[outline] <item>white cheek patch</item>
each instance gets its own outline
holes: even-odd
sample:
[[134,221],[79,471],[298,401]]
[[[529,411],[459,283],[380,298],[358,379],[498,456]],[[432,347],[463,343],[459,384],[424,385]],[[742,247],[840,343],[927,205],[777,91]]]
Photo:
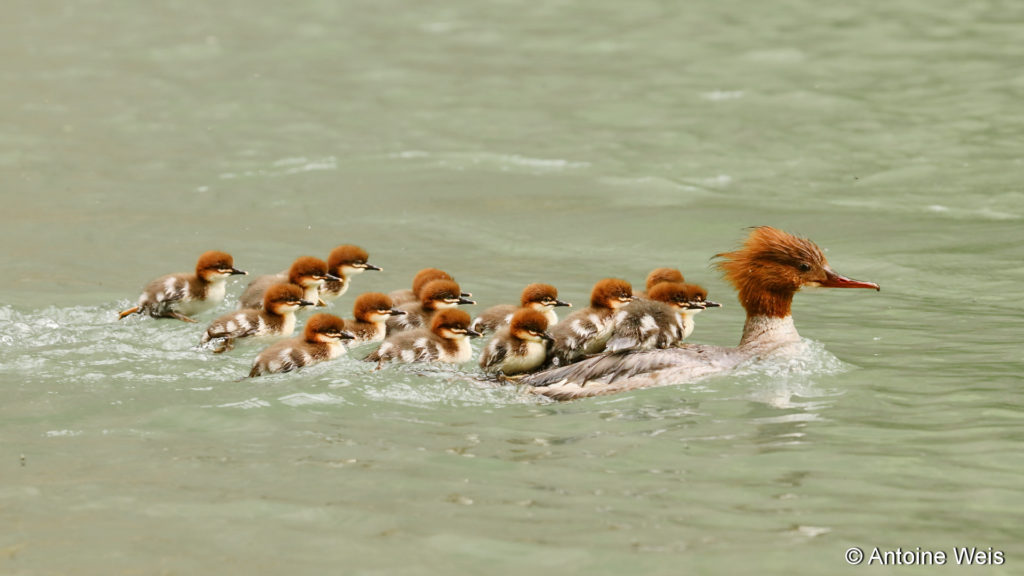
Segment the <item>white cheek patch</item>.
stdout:
[[426,349],[428,342],[428,338],[417,338],[413,344],[413,348],[418,349]]
[[402,360],[407,363],[414,362],[415,358],[415,351],[410,349],[405,349],[407,350],[402,350],[400,355]]

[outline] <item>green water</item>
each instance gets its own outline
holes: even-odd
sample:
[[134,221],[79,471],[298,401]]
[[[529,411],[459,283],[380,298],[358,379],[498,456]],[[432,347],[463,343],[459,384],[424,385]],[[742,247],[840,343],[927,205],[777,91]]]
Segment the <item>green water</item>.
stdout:
[[[15,0],[0,7],[0,172],[3,184],[0,243],[0,574],[633,574],[1024,573],[1024,422],[1019,329],[1023,294],[1024,4],[905,0],[880,4],[559,1],[551,2],[136,2],[101,0],[62,3]],[[405,287],[419,267],[449,270],[484,306],[514,300],[525,283],[544,280],[580,306],[597,278],[621,275],[638,285],[653,266],[677,266],[727,307],[700,315],[693,341],[731,345],[740,337],[743,311],[709,262],[761,223],[804,234],[820,244],[839,273],[880,283],[883,290],[801,293],[793,306],[797,327],[813,345],[794,363],[767,363],[701,382],[558,404],[511,389],[481,388],[448,369],[387,369],[375,373],[352,357],[297,373],[239,382],[260,346],[246,343],[222,358],[194,348],[204,326],[115,316],[152,276],[190,269],[202,250],[229,250],[239,267],[258,273],[277,272],[301,254],[323,257],[338,243],[359,243],[385,271],[362,275],[334,309],[347,316],[355,293]],[[947,551],[962,545],[1002,551],[1006,561],[994,567],[847,566],[843,553],[851,547]],[[243,286],[233,282],[221,311],[229,309]]]

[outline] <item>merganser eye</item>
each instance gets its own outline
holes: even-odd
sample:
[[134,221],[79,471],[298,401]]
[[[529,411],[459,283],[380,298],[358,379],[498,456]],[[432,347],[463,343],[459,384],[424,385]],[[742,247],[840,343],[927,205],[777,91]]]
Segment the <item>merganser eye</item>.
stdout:
[[805,262],[799,265],[799,269],[804,272],[807,272],[811,270],[811,265]]

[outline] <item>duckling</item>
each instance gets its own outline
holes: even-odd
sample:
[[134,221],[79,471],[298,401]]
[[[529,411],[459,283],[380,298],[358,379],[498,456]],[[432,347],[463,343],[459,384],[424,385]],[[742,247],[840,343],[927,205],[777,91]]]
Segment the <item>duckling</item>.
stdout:
[[628,350],[640,350],[675,347],[691,334],[694,328],[693,315],[709,307],[719,307],[718,303],[706,300],[707,291],[698,285],[672,282],[663,282],[655,285],[649,292],[649,299],[635,301],[619,311],[615,319],[615,326],[606,346],[607,352],[618,352]]
[[337,358],[344,354],[346,350],[343,341],[352,339],[353,335],[345,330],[344,320],[331,314],[319,313],[312,316],[307,323],[302,336],[280,341],[263,350],[254,361],[248,377],[256,377],[266,374],[286,372]]
[[548,320],[545,314],[537,310],[524,307],[514,313],[508,326],[499,328],[485,346],[481,354],[479,365],[483,371],[489,373],[498,373],[509,376],[534,370],[544,364],[547,356],[547,344],[553,340],[547,332]]
[[299,286],[304,290],[303,299],[323,305],[319,298],[319,291],[324,282],[328,280],[339,280],[336,276],[328,272],[327,263],[314,257],[304,256],[295,260],[289,269],[287,275],[283,274],[262,275],[254,278],[245,289],[239,299],[239,307],[243,309],[258,309],[262,307],[264,293],[272,285],[290,282]]
[[629,303],[633,300],[631,284],[626,280],[611,278],[606,278],[596,283],[592,291],[590,306],[568,316],[550,331],[554,341],[550,355],[554,364],[563,365],[577,361],[587,355],[602,351],[613,330],[616,311]]
[[353,334],[354,338],[349,344],[354,345],[366,342],[381,341],[386,337],[386,322],[390,317],[407,314],[406,312],[395,308],[390,297],[382,293],[365,293],[356,298],[353,308],[354,319],[346,319],[346,329]]
[[133,314],[145,313],[154,318],[173,318],[186,322],[197,322],[189,317],[217,306],[223,300],[226,290],[226,279],[232,275],[245,275],[247,272],[234,268],[232,255],[218,251],[209,251],[202,254],[197,261],[195,273],[168,274],[155,279],[147,284],[136,306],[119,313],[119,320]]
[[265,294],[262,310],[249,309],[227,313],[214,320],[201,337],[200,345],[205,345],[213,340],[221,340],[212,350],[217,354],[233,349],[235,339],[253,336],[290,336],[294,330],[296,322],[295,311],[304,306],[313,306],[315,303],[302,299],[303,291],[299,286],[292,284],[281,284],[270,287]]
[[401,316],[394,316],[387,321],[387,327],[388,335],[399,331],[425,327],[430,325],[432,316],[439,310],[450,309],[462,304],[475,304],[475,301],[463,297],[460,287],[456,282],[448,280],[434,280],[420,290],[420,303],[408,303],[397,307],[407,313]]
[[572,304],[558,299],[558,292],[556,288],[548,284],[535,283],[527,286],[521,294],[521,307],[506,304],[490,307],[479,315],[473,322],[472,328],[483,333],[495,330],[502,326],[509,324],[514,313],[521,308],[531,308],[544,314],[548,321],[548,326],[554,326],[558,321],[558,317],[554,310],[555,307],[562,306],[571,307]]
[[377,350],[367,356],[364,360],[377,363],[378,370],[385,362],[394,361],[405,363],[422,362],[434,362],[463,363],[468,361],[472,354],[469,338],[481,335],[468,327],[472,321],[466,312],[456,309],[444,309],[439,311],[432,317],[430,329],[422,328],[400,332],[387,337]]
[[[435,268],[426,268],[420,270],[415,276],[412,283],[412,289],[403,289],[392,291],[389,295],[392,299],[396,307],[400,306],[407,303],[415,303],[420,301],[420,293],[423,287],[430,282],[436,280],[450,280],[454,281],[454,278],[445,271]],[[463,292],[461,296],[467,298],[473,297],[471,293]]]
[[636,298],[645,299],[649,298],[648,294],[654,286],[660,283],[665,282],[683,283],[685,281],[681,272],[678,269],[663,267],[653,269],[648,275],[645,282],[645,290],[634,294]]
[[328,271],[338,279],[328,279],[320,288],[320,297],[325,303],[329,303],[339,298],[347,292],[353,275],[362,274],[365,270],[382,271],[381,267],[368,263],[368,253],[359,246],[351,245],[342,245],[332,250],[327,261]]

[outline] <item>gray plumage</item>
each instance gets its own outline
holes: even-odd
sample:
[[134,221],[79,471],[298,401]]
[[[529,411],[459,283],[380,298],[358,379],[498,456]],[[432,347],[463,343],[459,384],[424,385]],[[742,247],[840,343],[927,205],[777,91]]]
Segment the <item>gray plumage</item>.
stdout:
[[682,315],[670,305],[652,300],[638,300],[618,311],[614,320],[614,327],[605,349],[609,352],[619,352],[629,350],[661,349],[675,346],[684,340],[684,325]]

